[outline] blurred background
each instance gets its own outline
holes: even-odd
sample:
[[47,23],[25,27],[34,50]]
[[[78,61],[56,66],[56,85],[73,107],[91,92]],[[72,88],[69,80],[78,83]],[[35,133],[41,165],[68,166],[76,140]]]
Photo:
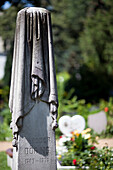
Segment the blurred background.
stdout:
[[[57,82],[59,102],[58,119],[64,115],[68,115],[72,116],[77,114],[83,116],[86,122],[86,129],[88,126],[88,116],[99,112],[103,110],[105,113],[107,119],[107,123],[106,130],[99,134],[95,133],[101,138],[112,138],[113,134],[113,1],[109,0],[66,0],[2,0],[0,3],[0,141],[12,141],[12,133],[10,129],[11,114],[9,110],[8,103],[11,75],[12,61],[13,57],[14,37],[16,21],[17,12],[21,9],[25,7],[29,7],[34,6],[39,7],[43,7],[51,11],[54,48],[55,59],[57,78]],[[58,128],[56,131],[56,138],[58,139],[61,134],[60,130]],[[4,152],[1,158],[4,160],[5,158]]]
[[[43,7],[51,11],[54,46],[55,61],[56,65],[57,81],[59,101],[59,114],[58,119],[62,116],[67,114],[72,115],[78,114],[83,116],[86,121],[86,128],[88,115],[92,114],[97,113],[102,110],[106,111],[107,121],[107,127],[105,132],[101,134],[104,137],[112,137],[113,133],[113,1],[109,0],[86,0],[88,1],[80,0],[12,0],[2,0],[0,3],[0,140],[11,140],[12,136],[9,126],[11,119],[11,114],[8,107],[8,102],[9,92],[11,77],[11,71],[13,54],[14,38],[16,20],[17,12],[22,8],[30,6]],[[57,136],[61,133],[57,130]]]

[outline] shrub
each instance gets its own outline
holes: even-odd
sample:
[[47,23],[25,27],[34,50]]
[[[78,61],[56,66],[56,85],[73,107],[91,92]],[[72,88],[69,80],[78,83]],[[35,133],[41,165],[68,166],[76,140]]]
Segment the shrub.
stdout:
[[112,169],[113,167],[113,149],[109,149],[108,147],[104,147],[103,149],[98,149],[90,143],[89,142],[89,138],[91,142],[91,136],[88,132],[91,130],[89,128],[85,130],[80,134],[78,134],[77,131],[76,131],[72,133],[72,138],[71,136],[69,141],[69,137],[63,142],[64,146],[62,147],[66,147],[67,151],[66,149],[64,153],[63,151],[62,154],[58,155],[58,160],[60,161],[61,165],[66,166],[74,166],[78,169],[96,169],[101,170]]

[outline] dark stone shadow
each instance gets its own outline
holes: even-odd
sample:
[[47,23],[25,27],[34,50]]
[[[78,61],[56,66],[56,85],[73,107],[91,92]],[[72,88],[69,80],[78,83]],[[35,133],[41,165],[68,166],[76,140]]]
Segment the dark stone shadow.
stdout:
[[35,157],[37,153],[44,156],[48,156],[49,151],[49,147],[48,143],[50,142],[50,136],[48,134],[48,127],[47,123],[49,115],[49,105],[40,101],[39,103],[35,104],[34,108],[31,111],[28,115],[24,117],[23,122],[23,126],[19,134],[23,141],[23,145],[19,148],[21,149],[23,146],[24,151],[23,151],[26,156],[29,155],[33,155],[34,153]]

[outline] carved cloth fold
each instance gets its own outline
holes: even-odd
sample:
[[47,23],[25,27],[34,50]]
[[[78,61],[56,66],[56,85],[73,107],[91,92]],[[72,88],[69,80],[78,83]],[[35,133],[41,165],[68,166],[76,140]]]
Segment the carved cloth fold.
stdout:
[[53,49],[52,36],[51,23],[50,12],[42,8],[24,8],[23,10],[19,11],[17,17],[15,37],[14,48],[13,61],[12,70],[11,85],[10,89],[9,106],[12,113],[12,120],[11,127],[13,131],[13,135],[19,132],[21,127],[19,124],[19,119],[22,118],[28,114],[34,106],[37,100],[44,102],[51,103],[55,103],[57,112],[58,102],[56,83],[56,79],[54,62]]

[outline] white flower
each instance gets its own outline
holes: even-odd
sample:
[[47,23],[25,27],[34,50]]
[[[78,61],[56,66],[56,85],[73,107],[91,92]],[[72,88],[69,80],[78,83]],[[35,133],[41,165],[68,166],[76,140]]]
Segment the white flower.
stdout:
[[69,137],[63,137],[59,139],[59,145],[62,146],[64,145],[64,142],[69,141],[70,141],[71,138]]
[[67,146],[58,146],[60,147],[57,146],[56,148],[58,155],[62,155],[64,153],[68,152],[67,148],[65,147]]
[[84,134],[83,138],[84,136],[84,139],[89,139],[91,136],[89,132],[88,134]]
[[84,167],[87,169],[89,169],[89,166]]

